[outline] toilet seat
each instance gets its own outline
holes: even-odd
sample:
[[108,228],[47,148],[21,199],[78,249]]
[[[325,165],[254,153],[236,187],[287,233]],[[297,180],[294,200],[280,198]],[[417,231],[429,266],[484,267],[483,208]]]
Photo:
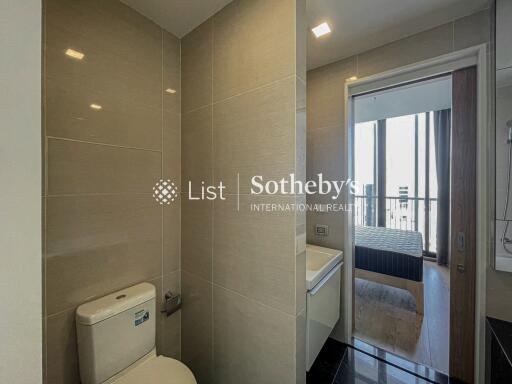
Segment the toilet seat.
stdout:
[[197,384],[193,374],[187,366],[177,360],[163,356],[159,356],[151,358],[130,370],[113,382],[116,384],[192,384]]

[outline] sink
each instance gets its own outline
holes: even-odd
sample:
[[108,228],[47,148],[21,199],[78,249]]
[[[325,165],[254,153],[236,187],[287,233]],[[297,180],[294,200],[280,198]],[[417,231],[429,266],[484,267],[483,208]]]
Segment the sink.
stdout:
[[306,370],[309,371],[328,337],[331,333],[340,318],[341,277],[342,257],[343,253],[339,250],[331,249],[308,244],[306,247],[306,285],[307,289],[306,302]]
[[342,261],[343,253],[341,250],[332,249],[308,244],[306,246],[306,287],[308,291],[314,288],[336,265]]

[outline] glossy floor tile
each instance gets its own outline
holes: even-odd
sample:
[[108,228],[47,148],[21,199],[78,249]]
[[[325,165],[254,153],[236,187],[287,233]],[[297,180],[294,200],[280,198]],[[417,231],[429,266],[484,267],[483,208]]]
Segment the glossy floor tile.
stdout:
[[346,356],[342,362],[334,380],[332,384],[352,383],[357,384],[361,383],[412,384],[417,384],[430,383],[428,381],[413,375],[395,366],[386,363],[371,356],[357,350],[349,348]]
[[428,367],[414,363],[356,339],[354,339],[353,345],[349,346],[329,338],[317,358],[311,369],[307,374],[307,384],[341,384],[345,383],[356,384],[379,384],[383,383],[396,384],[410,384],[436,383],[443,384],[452,382],[445,376]]
[[307,384],[312,384],[331,383],[333,382],[347,350],[347,346],[333,339],[329,338],[320,352],[309,372],[307,372]]
[[453,379],[449,379],[445,374],[427,366],[422,364],[416,363],[382,349],[369,344],[361,340],[354,338],[352,343],[353,349],[373,357],[389,365],[407,372],[413,376],[417,376],[424,379],[428,382],[443,384],[446,383],[456,383]]

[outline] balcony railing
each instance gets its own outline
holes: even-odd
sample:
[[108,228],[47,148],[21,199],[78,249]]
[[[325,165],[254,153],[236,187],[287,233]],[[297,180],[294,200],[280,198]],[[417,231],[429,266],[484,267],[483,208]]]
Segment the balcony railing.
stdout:
[[[437,209],[437,198],[401,197],[385,196],[385,203],[386,227],[396,229],[415,231],[422,233],[424,244],[424,250],[428,250],[430,254],[436,252]],[[372,196],[356,195],[354,202],[355,224],[361,226],[377,226],[377,196]],[[429,215],[428,219],[428,238],[425,229],[426,224],[425,215]],[[428,239],[428,249],[427,249],[426,239]]]

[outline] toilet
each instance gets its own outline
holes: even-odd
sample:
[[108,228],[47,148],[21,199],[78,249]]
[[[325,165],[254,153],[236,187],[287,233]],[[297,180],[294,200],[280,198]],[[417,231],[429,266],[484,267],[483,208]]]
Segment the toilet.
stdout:
[[197,384],[193,374],[187,366],[175,359],[156,355],[155,343],[156,327],[156,291],[154,285],[147,283],[142,283],[79,306],[76,312],[76,320],[80,376],[82,384],[137,384]]

